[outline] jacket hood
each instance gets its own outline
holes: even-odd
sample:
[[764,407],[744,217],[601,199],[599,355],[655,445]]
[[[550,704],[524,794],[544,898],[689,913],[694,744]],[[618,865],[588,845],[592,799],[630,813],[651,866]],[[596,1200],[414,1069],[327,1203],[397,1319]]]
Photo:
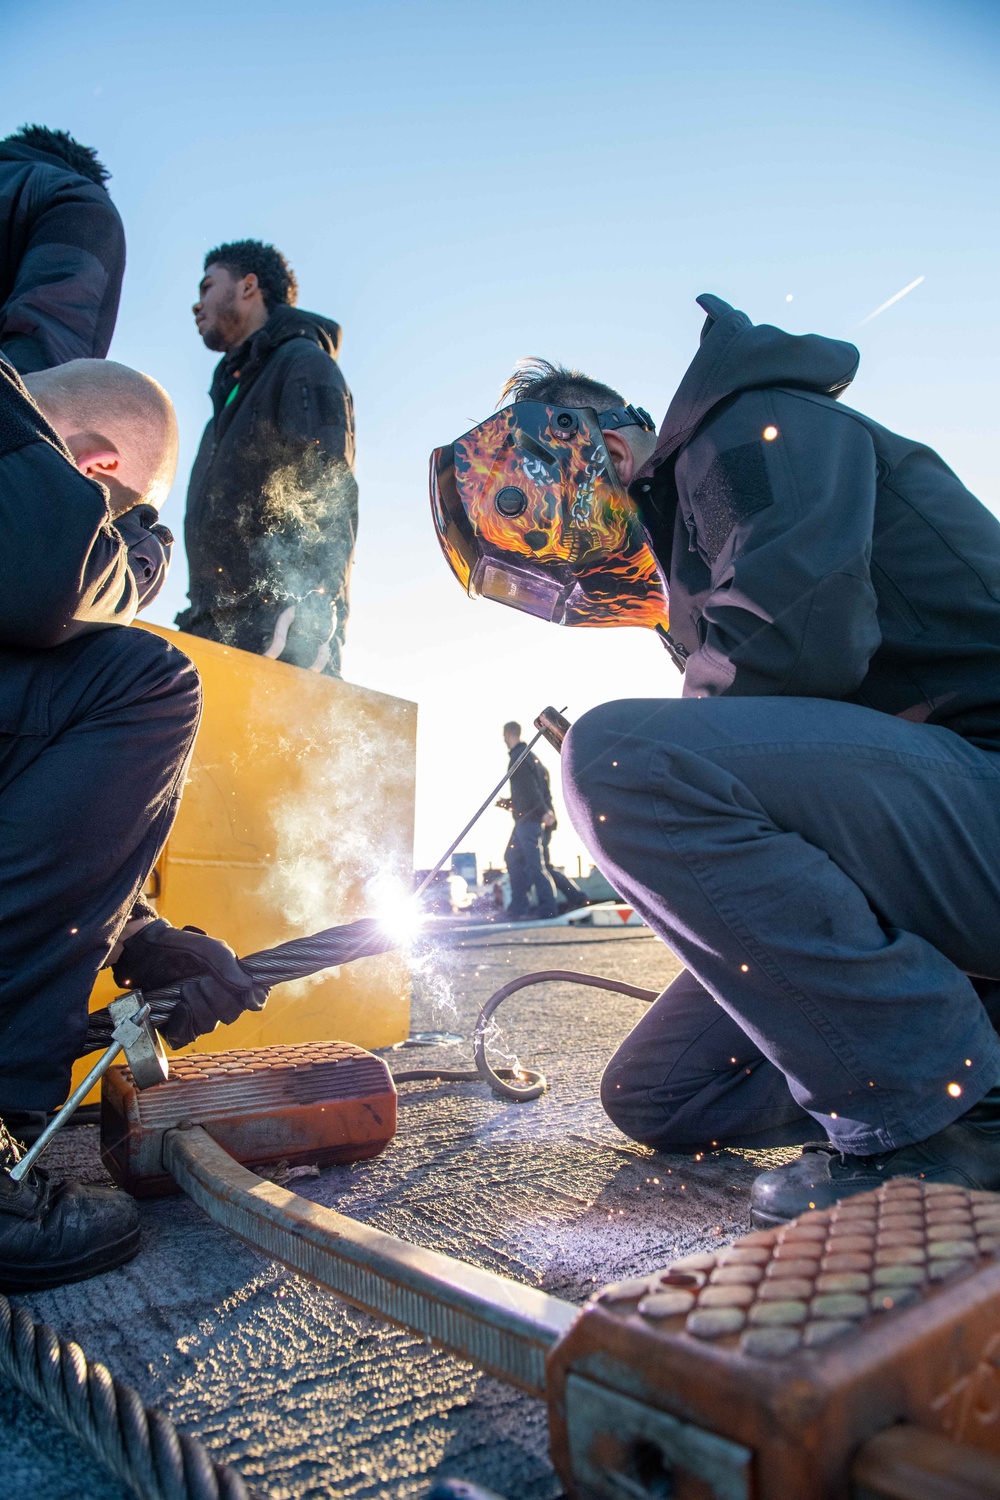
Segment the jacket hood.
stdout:
[[837,398],[852,381],[859,365],[859,352],[853,344],[816,335],[793,336],[771,325],[753,325],[748,317],[716,296],[705,293],[696,299],[707,315],[699,349],[673,397],[659,433],[656,451],[642,471],[646,476],[681,446],[716,405],[741,391],[771,387],[796,387]]
[[43,164],[54,167],[67,174],[87,182],[93,186],[98,186],[107,191],[104,184],[98,183],[80,173],[62,157],[17,141],[0,141],[0,161],[10,161]]
[[253,341],[274,348],[293,338],[305,337],[318,344],[327,355],[335,360],[338,356],[342,336],[340,324],[333,320],[289,305],[278,305],[271,313],[267,322]]

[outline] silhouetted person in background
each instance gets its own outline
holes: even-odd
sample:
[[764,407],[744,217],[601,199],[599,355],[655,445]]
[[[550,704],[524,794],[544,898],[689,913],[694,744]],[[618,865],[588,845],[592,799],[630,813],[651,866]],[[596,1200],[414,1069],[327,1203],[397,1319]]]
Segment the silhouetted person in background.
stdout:
[[80,358],[105,358],[114,332],[125,265],[125,238],[122,222],[105,186],[109,175],[92,148],[81,145],[66,132],[28,124],[0,142],[0,351],[21,374],[33,373]]
[[[514,827],[505,852],[505,860],[511,884],[511,900],[508,915],[511,920],[550,919],[558,915],[555,888],[543,864],[541,843],[544,825],[554,821],[549,792],[540,761],[530,752],[510,779],[511,796],[499,800],[498,805],[513,813]],[[510,756],[510,764],[514,764],[525,748],[521,738],[521,726],[514,720],[504,725],[503,734]],[[538,904],[536,913],[530,910],[529,902],[532,886],[535,890]]]
[[296,308],[297,282],[284,256],[272,246],[248,239],[209,251],[193,314],[205,346],[225,354],[215,370],[210,393],[215,413],[206,428],[189,483],[185,524],[191,606],[176,617],[181,630],[339,678],[348,607],[348,588],[357,527],[357,488],[353,474],[354,424],[351,395],[337,362],[341,331],[334,321]]

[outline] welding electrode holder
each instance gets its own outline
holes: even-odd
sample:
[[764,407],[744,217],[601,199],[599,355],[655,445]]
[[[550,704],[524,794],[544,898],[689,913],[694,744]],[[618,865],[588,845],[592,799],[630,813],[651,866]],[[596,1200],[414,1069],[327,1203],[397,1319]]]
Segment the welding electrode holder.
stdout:
[[565,737],[571,726],[570,721],[559,711],[548,705],[533,722],[536,729],[557,752],[561,753],[562,748]]
[[29,1150],[10,1170],[9,1174],[16,1182],[26,1176],[54,1136],[69,1120],[83,1100],[123,1051],[138,1089],[144,1089],[165,1081],[169,1074],[169,1064],[160,1039],[150,1020],[150,1005],[144,1002],[140,991],[123,995],[109,1004],[108,1009],[114,1028],[112,1041],[98,1061],[73,1092]]

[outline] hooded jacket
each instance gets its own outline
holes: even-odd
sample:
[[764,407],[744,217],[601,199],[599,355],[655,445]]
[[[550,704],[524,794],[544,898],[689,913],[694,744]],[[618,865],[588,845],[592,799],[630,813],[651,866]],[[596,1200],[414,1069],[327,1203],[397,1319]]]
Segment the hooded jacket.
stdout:
[[945,726],[984,748],[1000,748],[1000,524],[931,448],[888,430],[837,401],[857,371],[859,356],[854,345],[813,335],[797,337],[751,321],[717,297],[697,299],[708,315],[699,349],[667,411],[653,456],[631,485],[669,589],[670,647],[684,673],[684,696],[791,695],[845,700],[911,720]]
[[55,155],[12,141],[0,142],[0,350],[21,374],[39,371],[78,358],[105,358],[115,327],[125,264],[125,236],[120,218],[106,188],[80,175]]
[[129,625],[139,608],[151,601],[162,583],[169,559],[169,531],[155,526],[155,509],[141,505],[112,523],[106,489],[78,471],[72,457],[33,401],[10,364],[0,357],[0,735],[46,733],[47,704],[37,700],[37,652],[55,648],[85,632],[111,625]]
[[348,612],[348,584],[357,526],[357,489],[353,474],[354,424],[351,395],[337,362],[341,331],[334,321],[281,304],[260,330],[216,366],[210,392],[213,408],[190,478],[184,533],[190,572],[190,607],[176,618],[181,629],[259,654],[271,654],[305,668],[321,665],[329,651],[328,670],[339,676],[339,654]]

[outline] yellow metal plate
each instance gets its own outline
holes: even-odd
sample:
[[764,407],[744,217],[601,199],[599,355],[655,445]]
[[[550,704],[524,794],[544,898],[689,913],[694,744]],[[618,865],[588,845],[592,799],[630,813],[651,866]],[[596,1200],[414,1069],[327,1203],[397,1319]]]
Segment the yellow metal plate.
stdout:
[[[408,889],[412,864],[417,705],[175,631],[145,625],[193,658],[204,682],[204,713],[178,818],[150,884],[158,910],[177,927],[190,922],[229,942],[242,955],[375,911],[371,880]],[[185,1050],[211,1051],[283,1043],[338,1039],[373,1049],[404,1039],[409,1030],[409,979],[401,957],[389,954],[357,962],[316,979],[278,986],[261,1013],[248,1013]],[[90,1008],[106,1004],[116,991],[108,970],[95,985]],[[74,1071],[74,1086],[86,1072],[82,1060]]]

